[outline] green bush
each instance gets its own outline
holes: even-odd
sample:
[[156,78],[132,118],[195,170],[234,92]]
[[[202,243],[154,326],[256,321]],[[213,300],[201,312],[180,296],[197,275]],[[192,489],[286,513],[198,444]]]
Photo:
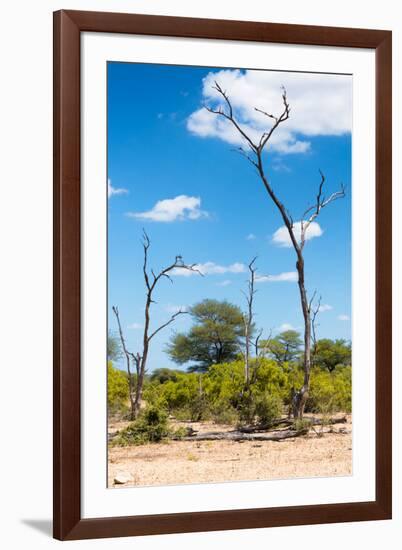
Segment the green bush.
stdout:
[[225,424],[234,425],[238,423],[239,419],[239,414],[237,410],[232,406],[224,400],[216,400],[210,407],[210,415],[212,420],[217,424]]
[[119,414],[124,414],[129,408],[129,386],[127,374],[119,369],[114,368],[112,362],[108,361],[107,395],[108,405],[108,415]]
[[[231,363],[213,365],[205,376],[209,380],[205,384],[208,399],[212,412],[216,403],[220,403],[220,409],[226,408],[224,415],[232,418],[232,423],[239,421],[249,423],[253,422],[256,417],[267,423],[271,421],[273,417],[281,414],[284,399],[290,391],[288,384],[288,377],[286,371],[273,360],[265,358],[251,360],[250,370],[251,386],[246,390],[244,386],[244,362],[239,360]],[[214,421],[217,415],[213,414]]]
[[[167,373],[165,369],[159,369],[157,377],[146,378],[143,397],[148,410],[156,409],[172,415],[179,420],[194,421],[212,420],[217,423],[230,424],[259,422],[269,424],[284,412],[284,408],[291,405],[292,388],[299,389],[303,383],[303,368],[293,363],[284,363],[280,365],[274,360],[268,358],[252,359],[250,366],[250,386],[245,390],[244,373],[244,362],[240,360],[211,366],[208,372],[202,374],[183,372]],[[318,366],[312,368],[310,390],[305,412],[320,413],[328,416],[338,411],[350,412],[351,408],[351,367],[338,366],[331,372]],[[110,367],[109,399],[112,404],[128,404],[128,383],[126,374]],[[136,425],[130,439],[138,439],[152,440],[152,436],[144,435],[143,427]]]
[[200,395],[200,384],[199,379],[200,375],[193,373],[189,374],[185,373],[179,373],[175,381],[171,380],[164,383],[161,389],[163,397],[169,410],[173,410],[179,408],[187,406]]
[[125,428],[119,432],[118,436],[113,440],[112,444],[120,446],[139,445],[149,443],[159,442],[171,435],[168,425],[168,415],[163,409],[152,406],[141,413],[140,417]]
[[256,421],[260,423],[270,425],[273,421],[281,416],[283,411],[283,402],[281,398],[277,393],[273,395],[267,392],[256,392],[254,388],[244,391],[239,406],[239,413],[240,421],[248,423],[252,423]]
[[337,367],[331,372],[315,369],[312,372],[310,386],[309,398],[306,404],[306,411],[327,414],[331,414],[338,411],[350,412],[352,404],[352,387],[351,366],[347,367]]
[[252,390],[249,388],[243,390],[238,401],[237,408],[239,412],[239,418],[240,422],[251,423],[254,421],[255,413],[255,402],[256,398],[253,394]]
[[283,403],[279,396],[266,393],[261,395],[256,398],[255,407],[255,415],[262,424],[270,425],[277,418],[281,417],[283,410]]
[[297,419],[293,422],[292,427],[296,432],[303,432],[308,433],[312,425],[311,421],[308,419]]
[[150,378],[151,382],[158,382],[161,384],[163,384],[169,381],[174,381],[174,383],[177,379],[177,375],[180,374],[180,371],[175,370],[167,368],[158,368],[160,369],[156,369],[151,373]]

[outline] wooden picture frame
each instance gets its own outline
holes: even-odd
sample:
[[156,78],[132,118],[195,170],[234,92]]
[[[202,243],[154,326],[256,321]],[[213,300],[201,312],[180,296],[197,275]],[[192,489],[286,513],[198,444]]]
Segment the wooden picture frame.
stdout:
[[[62,10],[54,13],[54,307],[54,537],[61,540],[221,530],[354,521],[391,519],[392,500],[391,423],[391,201],[391,132],[392,120],[391,97],[391,63],[392,34],[387,31],[220,20]],[[204,512],[82,519],[80,497],[81,490],[80,445],[81,433],[80,382],[81,254],[80,239],[80,36],[82,32],[131,34],[324,46],[374,49],[376,60],[376,497],[375,501],[268,508],[226,510]]]

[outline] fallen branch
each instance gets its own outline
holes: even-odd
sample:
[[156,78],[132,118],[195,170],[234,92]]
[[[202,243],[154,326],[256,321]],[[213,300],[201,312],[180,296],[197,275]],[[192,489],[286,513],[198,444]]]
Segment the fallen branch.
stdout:
[[275,433],[265,434],[254,434],[244,433],[240,431],[222,432],[213,432],[199,433],[195,435],[181,438],[174,438],[183,441],[218,441],[222,440],[235,441],[281,441],[286,439],[298,437],[303,435],[307,435],[309,428],[297,431],[295,430],[289,430]]
[[[281,426],[288,427],[294,424],[294,419],[283,418],[285,419],[278,419],[274,421],[269,424],[261,424],[244,426],[238,428],[238,431],[244,433],[251,433],[272,431],[272,429]],[[307,418],[306,416],[305,421],[308,422],[310,426],[331,425],[347,423],[347,417],[332,418],[325,420],[318,418]]]

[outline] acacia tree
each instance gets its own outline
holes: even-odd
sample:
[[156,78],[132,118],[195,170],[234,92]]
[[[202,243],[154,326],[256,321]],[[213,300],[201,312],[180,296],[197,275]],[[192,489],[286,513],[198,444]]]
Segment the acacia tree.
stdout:
[[[131,419],[135,419],[138,415],[141,406],[144,382],[151,341],[158,333],[175,321],[177,317],[188,312],[181,309],[171,315],[169,319],[154,330],[150,329],[151,321],[151,306],[156,303],[154,299],[154,293],[159,282],[166,277],[173,284],[171,273],[178,269],[183,269],[195,272],[201,274],[194,264],[188,265],[184,263],[182,256],[177,255],[172,263],[157,273],[153,269],[149,269],[148,262],[148,253],[151,243],[147,233],[143,230],[143,242],[142,240],[144,254],[143,269],[143,274],[146,292],[146,297],[144,310],[145,318],[141,352],[133,353],[127,349],[126,343],[121,325],[118,308],[115,306],[112,308],[117,320],[120,338],[123,350],[126,360],[126,366],[129,379],[129,387],[131,410]],[[132,362],[135,366],[136,378],[135,385],[133,379],[133,374],[131,367]]]
[[302,387],[293,392],[292,405],[294,418],[299,418],[303,416],[305,404],[309,394],[311,361],[311,316],[312,300],[308,300],[305,282],[305,271],[304,248],[308,229],[311,224],[319,215],[322,209],[337,199],[345,196],[345,191],[342,184],[341,190],[333,193],[327,198],[323,193],[325,177],[320,169],[320,181],[315,201],[305,211],[300,222],[300,238],[291,215],[274,190],[266,172],[263,154],[271,138],[280,125],[290,118],[290,109],[285,88],[282,92],[283,110],[279,117],[255,107],[255,111],[263,115],[273,122],[270,129],[262,133],[259,139],[252,137],[242,127],[234,113],[232,105],[228,95],[216,81],[214,88],[222,99],[223,105],[216,107],[204,106],[209,112],[226,120],[232,125],[245,142],[247,149],[239,146],[238,151],[253,165],[269,196],[275,205],[287,229],[293,249],[296,255],[296,265],[301,306],[304,322],[304,345],[303,362],[304,378]]
[[188,369],[194,372],[206,372],[211,365],[223,363],[235,360],[238,356],[240,344],[244,336],[244,322],[241,309],[237,306],[226,301],[220,301],[212,299],[206,299],[190,307],[188,312],[194,321],[194,324],[187,333],[178,333],[173,336],[170,343],[167,347],[167,352],[172,360],[179,364],[185,364],[191,361],[195,362]]
[[300,355],[300,350],[302,343],[299,332],[292,330],[287,330],[280,333],[276,337],[260,342],[265,354],[270,354],[277,362],[281,367],[285,363],[292,362],[298,359]]

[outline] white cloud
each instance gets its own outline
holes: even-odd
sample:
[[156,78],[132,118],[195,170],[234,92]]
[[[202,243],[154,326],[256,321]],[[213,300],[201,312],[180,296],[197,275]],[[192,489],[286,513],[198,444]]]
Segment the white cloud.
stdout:
[[246,267],[244,264],[236,262],[227,266],[218,265],[213,262],[205,262],[207,263],[195,264],[194,268],[196,271],[185,270],[187,269],[175,268],[172,272],[173,275],[184,276],[189,276],[196,275],[197,271],[204,275],[208,275],[232,273],[242,273],[246,271]]
[[[286,226],[281,226],[273,235],[272,242],[277,245],[283,247],[291,247],[292,245],[288,230]],[[306,231],[305,238],[306,241],[316,237],[320,237],[323,233],[323,231],[320,226],[317,222],[312,222],[308,227]],[[296,238],[298,242],[300,242],[301,236],[301,221],[297,221],[299,222],[294,222],[293,229]]]
[[249,233],[246,238],[246,240],[254,240],[256,239],[256,235],[252,233]]
[[129,329],[135,330],[138,330],[142,328],[142,325],[139,323],[133,323],[129,325],[126,327]]
[[217,286],[225,287],[231,285],[232,283],[232,281],[227,279],[221,282],[216,283]]
[[280,332],[292,330],[295,330],[295,327],[289,323],[284,323],[278,327],[277,330]]
[[208,214],[200,209],[201,201],[200,197],[193,197],[185,195],[180,195],[174,198],[157,201],[151,210],[143,212],[131,212],[127,213],[128,216],[138,219],[160,222],[172,222],[178,220],[186,220],[184,219],[195,220],[208,215]]
[[292,170],[280,159],[282,158],[276,158],[272,165],[272,169],[277,172],[290,173]]
[[334,308],[331,305],[327,304],[322,304],[321,306],[320,304],[319,311],[320,313],[332,310]]
[[285,272],[275,275],[256,275],[256,281],[257,283],[270,282],[297,282],[298,278],[297,271],[292,271],[294,272]]
[[338,316],[337,319],[341,321],[349,321],[350,319],[350,317],[349,316],[345,314],[342,314]]
[[114,188],[111,183],[111,181],[112,180],[108,179],[108,198],[110,198],[114,195],[128,194],[128,190],[123,188]]
[[[288,100],[291,109],[290,118],[277,129],[269,142],[271,149],[281,153],[302,153],[309,150],[310,143],[306,137],[329,135],[342,135],[351,131],[352,115],[352,78],[347,75],[284,73],[284,72],[223,69],[217,72],[211,72],[203,79],[202,88],[203,102],[216,108],[222,104],[222,98],[213,88],[215,81],[227,92],[236,116],[242,127],[257,142],[262,133],[270,129],[273,120],[254,110],[258,108],[276,116],[283,111],[281,86],[286,88]],[[203,107],[191,114],[187,121],[187,127],[190,132],[201,137],[215,137],[234,145],[243,145],[244,141],[232,124],[222,117],[209,112]]]

